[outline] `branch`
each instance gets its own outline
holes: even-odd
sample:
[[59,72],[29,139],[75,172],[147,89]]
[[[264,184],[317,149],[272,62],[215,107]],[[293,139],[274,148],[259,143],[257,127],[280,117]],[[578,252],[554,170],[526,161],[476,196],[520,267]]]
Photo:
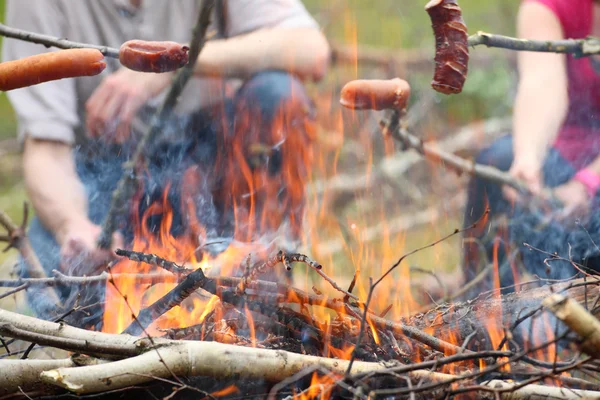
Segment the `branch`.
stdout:
[[24,41],[43,45],[47,47],[54,47],[62,49],[90,48],[99,50],[104,56],[119,59],[119,49],[113,48],[106,46],[102,46],[72,41],[47,35],[40,34],[19,29],[0,24],[0,35],[6,37],[17,39]]
[[556,40],[552,41],[546,40],[535,40],[521,39],[487,33],[480,31],[468,38],[468,45],[473,46],[484,45],[488,47],[495,47],[518,51],[548,52],[555,53],[568,53],[573,54],[576,58],[588,56],[596,54],[600,54],[600,40],[591,36],[584,39],[576,39]]
[[[104,272],[98,275],[90,276],[73,276],[65,275],[54,269],[54,277],[42,278],[30,278],[8,279],[0,280],[0,287],[19,287],[25,284],[27,287],[36,286],[50,286],[52,287],[64,285],[83,286],[94,284],[101,282],[106,282],[109,277],[108,273]],[[175,279],[173,275],[162,273],[150,273],[144,274],[123,273],[119,274],[114,274],[110,276],[115,280],[124,279],[132,279],[139,283],[151,283],[171,282]]]
[[105,249],[109,249],[111,245],[113,232],[117,230],[118,218],[126,208],[128,202],[138,188],[139,180],[139,169],[143,166],[144,155],[147,145],[156,141],[162,132],[161,124],[171,113],[176,104],[179,97],[188,81],[192,77],[194,68],[200,53],[206,41],[206,33],[210,20],[211,13],[216,0],[204,0],[202,4],[191,42],[189,54],[190,62],[177,72],[170,89],[157,112],[153,116],[147,131],[138,144],[132,159],[123,164],[123,174],[113,193],[110,208],[102,226],[102,231],[98,241],[98,247]]
[[40,386],[39,376],[41,372],[58,368],[71,367],[75,365],[71,359],[63,359],[61,360],[28,360],[24,362],[21,360],[0,360],[0,369],[2,372],[0,375],[0,395],[6,395],[18,392],[21,389],[27,392],[34,390]]
[[582,351],[595,358],[600,358],[600,321],[586,310],[582,305],[571,299],[561,294],[553,294],[542,302],[542,305],[549,309],[556,317],[581,337],[582,341],[579,346]]
[[[28,239],[26,232],[29,212],[27,203],[24,203],[23,216],[23,220],[20,226],[16,225],[7,214],[0,210],[0,225],[6,229],[8,236],[1,239],[8,239],[8,245],[4,251],[14,248],[20,252],[25,267],[29,276],[37,279],[47,278],[47,275]],[[59,307],[63,306],[56,292],[49,288],[43,288],[45,294],[53,304]]]
[[[292,375],[306,367],[317,364],[342,375],[348,365],[348,361],[314,356],[307,356],[279,350],[269,350],[243,347],[212,342],[181,341],[153,338],[154,347],[147,338],[137,338],[127,335],[120,335],[89,331],[62,324],[50,322],[0,309],[0,324],[11,327],[11,334],[18,338],[25,337],[29,340],[41,341],[46,339],[60,345],[64,350],[81,351],[81,343],[86,343],[94,352],[133,357],[125,360],[100,365],[71,368],[62,368],[43,373],[44,382],[55,384],[79,393],[109,390],[128,386],[136,382],[149,382],[155,377],[170,377],[171,373],[162,362],[161,357],[176,375],[204,375],[224,378],[238,376],[279,380]],[[442,382],[456,376],[426,371],[412,371],[414,379],[422,378]],[[352,370],[354,374],[384,369],[384,364],[368,362],[355,362]],[[258,366],[256,360],[261,360]]]
[[[348,361],[323,357],[303,355],[280,350],[273,350],[243,347],[211,342],[189,341],[174,341],[172,345],[159,350],[163,359],[176,375],[189,376],[209,376],[225,379],[244,377],[272,381],[280,381],[295,374],[308,367],[320,366],[337,374],[342,374],[349,363]],[[135,385],[151,381],[156,377],[169,377],[170,373],[161,362],[156,351],[151,351],[139,356],[102,365],[71,368],[60,368],[40,373],[43,382],[56,385],[79,394],[99,392]],[[426,379],[430,381],[442,382],[456,378],[456,376],[422,370],[417,370],[408,374],[415,379]],[[361,373],[385,369],[385,365],[378,363],[356,361],[353,366],[352,373]]]
[[549,191],[544,192],[541,197],[537,197],[532,194],[527,186],[513,178],[508,172],[502,171],[492,166],[479,164],[443,150],[431,144],[425,142],[418,137],[410,133],[407,128],[403,127],[400,121],[400,113],[396,110],[392,110],[392,116],[388,122],[382,121],[381,124],[385,131],[401,143],[407,148],[413,149],[423,156],[433,161],[440,162],[446,167],[454,170],[460,173],[466,173],[470,175],[474,175],[500,185],[506,185],[515,189],[520,193],[528,195],[532,198],[558,206],[558,202]]

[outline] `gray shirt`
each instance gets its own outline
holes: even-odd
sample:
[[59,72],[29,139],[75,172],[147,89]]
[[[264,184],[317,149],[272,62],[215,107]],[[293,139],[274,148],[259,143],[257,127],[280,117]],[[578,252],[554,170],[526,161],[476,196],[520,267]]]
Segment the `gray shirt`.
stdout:
[[[7,0],[6,25],[31,31],[87,43],[118,47],[124,42],[131,39],[154,40],[168,40],[184,43],[189,42],[202,0],[142,0],[140,8],[134,8],[128,0]],[[59,141],[72,144],[84,141],[83,125],[85,121],[85,103],[102,79],[121,67],[117,60],[107,59],[107,69],[98,76],[58,80],[12,91],[7,93],[18,117],[18,133],[21,140],[27,135],[35,138]],[[235,36],[263,28],[282,27],[289,28],[318,26],[299,0],[228,0],[224,34],[229,37]],[[212,79],[194,79],[184,92],[185,101],[179,103],[188,108],[197,108],[221,100],[222,82]],[[56,51],[43,46],[13,39],[5,39],[2,57],[4,61],[13,60],[49,51]],[[208,32],[217,30],[212,17],[213,23]],[[230,80],[230,85],[235,85],[236,81]]]

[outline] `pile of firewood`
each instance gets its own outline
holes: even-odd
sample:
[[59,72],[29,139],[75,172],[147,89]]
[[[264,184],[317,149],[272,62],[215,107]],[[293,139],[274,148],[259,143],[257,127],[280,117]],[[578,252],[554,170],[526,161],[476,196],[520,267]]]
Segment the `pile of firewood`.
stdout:
[[[207,277],[202,269],[190,270],[157,256],[122,250],[119,254],[137,262],[148,263],[157,268],[153,273],[133,275],[139,282],[155,282],[165,278],[164,270],[177,277],[178,284],[169,292],[136,315],[131,325],[121,334],[108,334],[71,327],[63,321],[83,307],[76,305],[51,322],[0,309],[0,340],[6,352],[0,360],[0,398],[29,397],[72,392],[82,396],[97,393],[132,390],[151,382],[167,382],[173,389],[172,396],[188,391],[204,393],[206,388],[194,386],[184,379],[195,376],[211,377],[232,386],[239,377],[266,381],[274,398],[305,394],[309,397],[369,398],[383,396],[402,398],[457,396],[467,398],[600,398],[600,384],[596,378],[600,365],[596,360],[600,353],[600,282],[592,276],[544,286],[540,280],[524,284],[513,294],[500,296],[497,291],[483,294],[478,299],[464,303],[438,305],[427,311],[398,321],[386,319],[387,310],[378,315],[371,307],[371,299],[377,295],[377,285],[403,262],[404,256],[371,286],[367,300],[360,300],[353,292],[354,283],[345,290],[323,272],[320,264],[303,255],[279,252],[271,258],[248,265],[243,277]],[[145,329],[154,321],[198,290],[217,297],[222,312],[210,312],[195,326],[164,330],[160,336],[150,336]],[[289,268],[295,263],[302,263],[312,269],[339,293],[338,297],[306,292],[290,285],[260,280],[261,275],[282,265]],[[12,288],[1,297],[29,288],[49,290],[61,285],[76,285],[83,288],[92,283],[105,282],[109,285],[120,277],[109,272],[89,277],[69,277],[56,272],[55,277],[1,280],[0,287]],[[2,214],[1,223],[10,231],[4,238],[27,255],[27,241],[21,228],[13,224]],[[72,353],[64,358],[48,360],[28,359],[35,345],[61,349]],[[328,309],[332,316],[328,324],[315,314],[316,307]],[[25,351],[14,351],[15,340],[32,343]]]

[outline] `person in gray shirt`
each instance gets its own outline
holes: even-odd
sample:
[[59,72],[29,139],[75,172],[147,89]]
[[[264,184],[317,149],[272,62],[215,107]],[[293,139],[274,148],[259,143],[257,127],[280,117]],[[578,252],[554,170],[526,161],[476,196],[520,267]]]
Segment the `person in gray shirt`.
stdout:
[[[329,59],[329,47],[318,26],[299,0],[218,0],[209,30],[210,37],[195,66],[195,77],[185,89],[173,118],[163,122],[163,140],[147,149],[148,177],[144,183],[144,193],[137,197],[135,212],[140,214],[170,186],[169,199],[175,208],[181,203],[181,192],[192,187],[197,216],[205,231],[217,236],[232,236],[232,205],[251,204],[259,222],[248,222],[247,240],[289,219],[297,232],[303,209],[303,194],[289,188],[290,184],[300,185],[304,182],[310,143],[314,134],[312,106],[302,82],[319,80],[325,75]],[[12,91],[8,95],[18,117],[18,135],[24,146],[23,167],[26,189],[37,214],[29,229],[30,240],[47,271],[59,268],[70,274],[90,274],[92,266],[102,265],[113,253],[96,248],[101,223],[107,212],[111,194],[121,174],[121,164],[131,156],[140,133],[172,81],[173,73],[157,74],[136,72],[120,66],[118,61],[109,59],[107,69],[98,76],[59,80]],[[7,0],[6,23],[10,26],[72,40],[115,47],[130,39],[188,41],[201,4],[201,0]],[[7,61],[56,50],[8,38],[3,47],[3,60]],[[175,215],[172,231],[175,235],[189,229],[185,213],[181,210]],[[125,223],[114,236],[113,247],[121,246],[130,236],[131,223]],[[252,183],[271,181],[271,187],[255,187]],[[74,294],[67,288],[63,288],[63,297]]]

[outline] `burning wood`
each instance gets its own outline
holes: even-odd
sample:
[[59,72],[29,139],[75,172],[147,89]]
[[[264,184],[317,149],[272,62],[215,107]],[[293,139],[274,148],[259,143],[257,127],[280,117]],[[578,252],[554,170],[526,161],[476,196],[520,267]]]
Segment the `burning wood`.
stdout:
[[[541,337],[534,323],[549,317],[544,304],[556,313],[556,305],[565,303],[548,296],[554,291],[594,309],[593,299],[600,298],[600,284],[596,281],[573,281],[502,297],[493,294],[487,299],[435,309],[423,315],[416,315],[400,323],[385,320],[369,310],[362,319],[360,310],[366,306],[349,298],[341,299],[330,298],[322,294],[312,295],[286,285],[256,279],[219,277],[208,278],[200,268],[188,274],[170,267],[181,282],[166,296],[173,302],[159,300],[148,309],[159,309],[162,304],[181,303],[175,294],[185,297],[200,287],[214,295],[211,308],[206,308],[199,325],[163,331],[163,338],[142,338],[91,332],[0,310],[0,335],[108,359],[121,359],[83,365],[75,359],[45,363],[25,360],[21,362],[0,360],[0,367],[18,366],[18,371],[31,371],[25,374],[6,374],[0,381],[4,393],[12,393],[20,387],[33,393],[43,383],[82,394],[125,388],[176,374],[183,376],[206,375],[223,378],[235,375],[278,382],[289,379],[309,366],[324,369],[330,378],[323,380],[323,391],[342,396],[372,391],[373,395],[411,396],[416,394],[445,392],[469,397],[472,393],[493,396],[506,394],[506,398],[529,398],[540,395],[554,395],[600,397],[593,383],[563,374],[573,370],[596,371],[599,367],[590,357],[560,358],[556,347],[566,348],[577,339],[565,328],[545,330]],[[122,252],[137,260],[145,260],[155,265],[176,265],[152,255]],[[325,324],[309,307],[326,307],[337,315]],[[142,310],[134,324],[148,325],[160,316]],[[553,381],[572,388],[567,390],[536,384]],[[281,253],[263,263],[271,266],[287,257]],[[57,283],[46,279],[28,281],[29,285]],[[62,279],[64,284],[86,284],[84,280]],[[527,337],[519,328],[526,324],[533,336]],[[452,342],[457,344],[456,351],[445,354],[439,351],[453,348]],[[278,388],[282,394],[291,389],[289,385]],[[0,282],[4,286],[17,285],[16,281]],[[308,261],[304,257],[294,256],[288,259]],[[368,325],[361,336],[361,321]],[[358,361],[346,362],[352,353]],[[292,309],[294,305],[300,306],[301,313]],[[109,275],[109,282],[119,277]]]
[[[59,360],[27,360],[30,350],[24,351],[23,360],[0,360],[0,394],[34,396],[69,392],[83,394],[122,390],[156,381],[175,385],[174,395],[180,390],[204,390],[181,381],[179,377],[203,376],[232,379],[242,377],[266,381],[272,398],[289,395],[299,398],[350,397],[364,399],[379,396],[406,398],[446,396],[504,398],[600,398],[600,384],[589,375],[600,372],[598,330],[600,281],[576,280],[501,296],[494,291],[468,303],[441,304],[420,314],[386,317],[393,305],[373,304],[375,287],[393,272],[411,252],[401,258],[371,286],[365,302],[358,270],[348,290],[326,274],[324,265],[302,254],[250,249],[259,261],[253,263],[246,249],[230,248],[216,256],[197,253],[199,238],[167,236],[171,226],[160,226],[167,239],[157,244],[150,235],[132,243],[133,250],[120,250],[116,253],[125,258],[101,275],[85,277],[66,276],[55,271],[55,277],[46,277],[27,243],[24,224],[18,228],[0,213],[0,222],[9,234],[0,238],[19,250],[31,268],[31,278],[0,281],[0,287],[13,287],[5,296],[33,287],[52,292],[54,286],[70,285],[83,287],[100,282],[107,284],[103,333],[74,328],[63,322],[54,323],[0,310],[0,340],[9,357],[20,353],[13,348],[14,339],[82,354]],[[516,187],[523,187],[495,169],[486,168],[442,151],[408,132],[399,117],[409,97],[408,83],[397,81],[356,82],[347,89],[344,99],[355,108],[394,109],[386,130],[406,147],[468,173],[479,174]],[[192,63],[182,70],[119,185],[109,216],[105,222],[102,246],[108,246],[123,206],[138,186],[136,174],[142,169],[145,146],[159,135],[158,122],[171,111],[204,42],[212,1],[205,1],[191,48]],[[294,262],[303,263],[335,290],[333,296],[313,287],[314,294],[286,284],[261,280],[281,264],[289,271]],[[273,147],[254,144],[258,161],[281,154],[280,143]],[[237,391],[229,380],[227,386],[210,394],[215,397]],[[489,44],[500,39],[478,33],[479,44]],[[467,63],[460,78],[452,91],[461,90]],[[228,271],[211,272],[212,265],[231,267]],[[115,58],[115,49],[101,48],[101,53]],[[227,177],[252,181],[241,172]],[[289,179],[304,185],[303,178],[294,176]],[[393,294],[382,297],[384,302],[394,301]],[[467,35],[459,25],[462,45]],[[61,40],[62,45],[82,46]],[[244,196],[252,190],[238,189]],[[7,34],[6,27],[0,26],[0,33]],[[240,164],[246,161],[240,150]],[[298,205],[305,199],[296,195]]]

